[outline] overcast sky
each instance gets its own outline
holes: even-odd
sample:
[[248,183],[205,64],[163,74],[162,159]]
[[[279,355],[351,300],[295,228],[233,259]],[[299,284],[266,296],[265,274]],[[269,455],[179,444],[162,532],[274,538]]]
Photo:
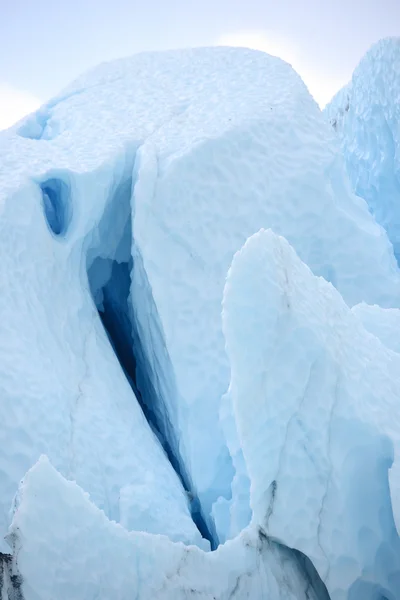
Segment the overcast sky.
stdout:
[[4,128],[51,97],[83,71],[101,62],[143,51],[220,44],[253,47],[280,56],[292,64],[301,75],[318,102],[322,105],[348,80],[361,57],[372,43],[383,37],[400,34],[400,0],[142,0],[4,0],[0,0],[0,128]]

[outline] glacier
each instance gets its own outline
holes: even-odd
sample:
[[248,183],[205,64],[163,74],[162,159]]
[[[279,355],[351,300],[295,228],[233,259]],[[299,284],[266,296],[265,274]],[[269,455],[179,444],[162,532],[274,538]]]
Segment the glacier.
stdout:
[[400,38],[387,38],[375,43],[362,59],[354,72],[350,83],[339,91],[325,109],[325,115],[334,128],[339,138],[350,182],[355,192],[366,200],[377,221],[385,228],[394,247],[396,258],[400,259],[400,161],[399,156],[400,128],[399,124],[400,112],[399,102],[400,92]]
[[396,352],[400,352],[400,309],[384,309],[377,305],[369,305],[365,303],[356,304],[352,309],[353,313],[361,320],[366,330],[374,335],[388,348]]
[[[2,296],[0,302],[0,597],[9,600],[85,600],[178,598],[300,600],[390,600],[400,598],[400,548],[397,530],[400,521],[399,422],[396,412],[399,384],[400,275],[395,238],[396,200],[385,210],[386,171],[379,174],[379,200],[386,218],[380,218],[369,196],[354,184],[340,132],[348,115],[365,101],[363,87],[347,108],[348,91],[343,90],[323,114],[296,72],[284,61],[257,51],[228,48],[201,48],[139,55],[101,65],[77,79],[49,103],[0,135],[0,230]],[[398,68],[393,52],[380,64],[380,73]],[[332,106],[341,105],[342,120],[333,127]],[[368,54],[359,76],[368,82]],[[383,136],[380,120],[371,129]]]
[[[269,540],[256,529],[244,530],[241,535],[211,553],[202,551],[198,547],[175,543],[164,536],[138,532],[129,532],[117,523],[109,521],[103,512],[93,505],[81,488],[74,483],[66,481],[51,465],[46,457],[41,457],[36,465],[29,471],[21,484],[16,501],[14,518],[8,537],[16,558],[8,566],[7,577],[24,575],[24,597],[40,600],[66,599],[85,600],[92,598],[127,600],[133,598],[148,600],[155,598],[181,600],[200,597],[225,600],[249,598],[261,600],[268,597],[284,600],[306,599],[313,600],[328,600],[326,588],[308,567],[304,557]],[[41,523],[41,535],[37,535],[37,522]]]
[[223,321],[232,370],[231,389],[243,452],[251,482],[251,503],[255,520],[273,539],[284,540],[289,546],[300,550],[311,559],[328,588],[331,598],[375,598],[377,591],[384,597],[395,597],[400,589],[400,543],[395,522],[399,524],[400,475],[398,461],[400,443],[397,407],[400,390],[400,355],[390,350],[366,330],[331,284],[314,276],[285,240],[268,231],[262,231],[250,238],[235,258],[228,276],[224,299]]

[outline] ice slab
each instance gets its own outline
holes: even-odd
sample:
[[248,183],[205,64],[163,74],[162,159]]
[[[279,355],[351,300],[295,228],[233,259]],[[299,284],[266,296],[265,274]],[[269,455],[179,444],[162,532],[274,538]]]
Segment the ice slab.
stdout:
[[399,178],[400,166],[400,38],[393,37],[381,40],[372,46],[362,59],[354,72],[351,82],[335,96],[325,109],[326,116],[338,134],[346,164],[348,175],[355,192],[366,200],[377,221],[385,228],[394,247],[397,261],[400,257],[400,182]]
[[[260,52],[240,49],[212,48],[162,53],[147,53],[100,66],[81,78],[36,113],[0,136],[0,281],[3,292],[0,302],[0,360],[2,444],[0,458],[0,531],[4,531],[9,503],[24,472],[45,452],[63,475],[76,480],[110,519],[123,520],[128,527],[138,526],[133,501],[132,486],[141,487],[149,471],[166,494],[159,507],[169,498],[171,520],[158,524],[161,532],[201,543],[190,517],[187,498],[166,457],[147,424],[105,334],[94,303],[102,306],[102,287],[110,276],[109,263],[130,265],[132,281],[129,297],[141,346],[140,363],[146,365],[143,385],[160,401],[157,413],[194,496],[198,497],[211,530],[214,503],[229,510],[220,514],[225,524],[216,524],[223,538],[235,535],[251,513],[229,505],[235,483],[248,481],[233,431],[228,446],[219,419],[221,400],[229,388],[230,372],[219,315],[225,277],[235,251],[260,227],[272,227],[287,238],[312,271],[332,281],[350,305],[363,301],[398,307],[400,280],[390,243],[361,200],[350,192],[335,137],[299,76],[284,62]],[[157,490],[152,487],[148,495],[155,501]],[[144,520],[150,528],[150,513]]]
[[247,241],[242,250],[235,255],[227,280],[224,297],[223,321],[232,372],[230,390],[240,443],[251,483],[250,498],[254,521],[268,535],[290,547],[300,550],[310,558],[327,587],[331,600],[374,599],[378,597],[397,597],[400,584],[400,542],[393,515],[400,524],[400,420],[398,406],[400,391],[400,356],[387,348],[365,329],[345,303],[336,289],[322,278],[314,276],[286,240],[270,231],[261,230]]
[[196,547],[172,542],[164,536],[137,532],[129,532],[119,525],[108,520],[102,511],[95,507],[80,487],[64,479],[52,466],[46,457],[42,457],[27,474],[22,482],[15,502],[13,520],[8,537],[14,553],[10,571],[19,578],[24,600],[123,600],[183,600],[202,597],[206,600],[245,600],[328,600],[321,583],[313,579],[313,573],[297,554],[266,539],[255,529],[250,529],[237,538],[212,553],[206,553]]

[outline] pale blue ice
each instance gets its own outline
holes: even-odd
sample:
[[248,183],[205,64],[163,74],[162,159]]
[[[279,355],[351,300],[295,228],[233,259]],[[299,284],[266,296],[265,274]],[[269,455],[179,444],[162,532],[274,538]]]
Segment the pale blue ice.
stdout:
[[[24,600],[140,600],[193,598],[250,600],[396,600],[400,586],[400,491],[398,398],[400,394],[400,358],[396,332],[400,325],[400,274],[396,260],[398,124],[394,91],[398,85],[398,40],[379,44],[360,65],[351,84],[323,115],[298,75],[285,62],[257,51],[223,48],[147,53],[102,65],[79,78],[45,106],[0,135],[0,509],[0,593],[21,593]],[[365,91],[372,72],[375,89]]]

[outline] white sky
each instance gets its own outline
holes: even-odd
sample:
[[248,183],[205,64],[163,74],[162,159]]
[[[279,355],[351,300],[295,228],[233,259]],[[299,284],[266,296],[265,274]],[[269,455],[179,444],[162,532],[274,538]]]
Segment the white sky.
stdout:
[[7,84],[0,83],[0,129],[6,129],[27,114],[36,110],[41,105],[42,101],[26,91],[17,89]]

